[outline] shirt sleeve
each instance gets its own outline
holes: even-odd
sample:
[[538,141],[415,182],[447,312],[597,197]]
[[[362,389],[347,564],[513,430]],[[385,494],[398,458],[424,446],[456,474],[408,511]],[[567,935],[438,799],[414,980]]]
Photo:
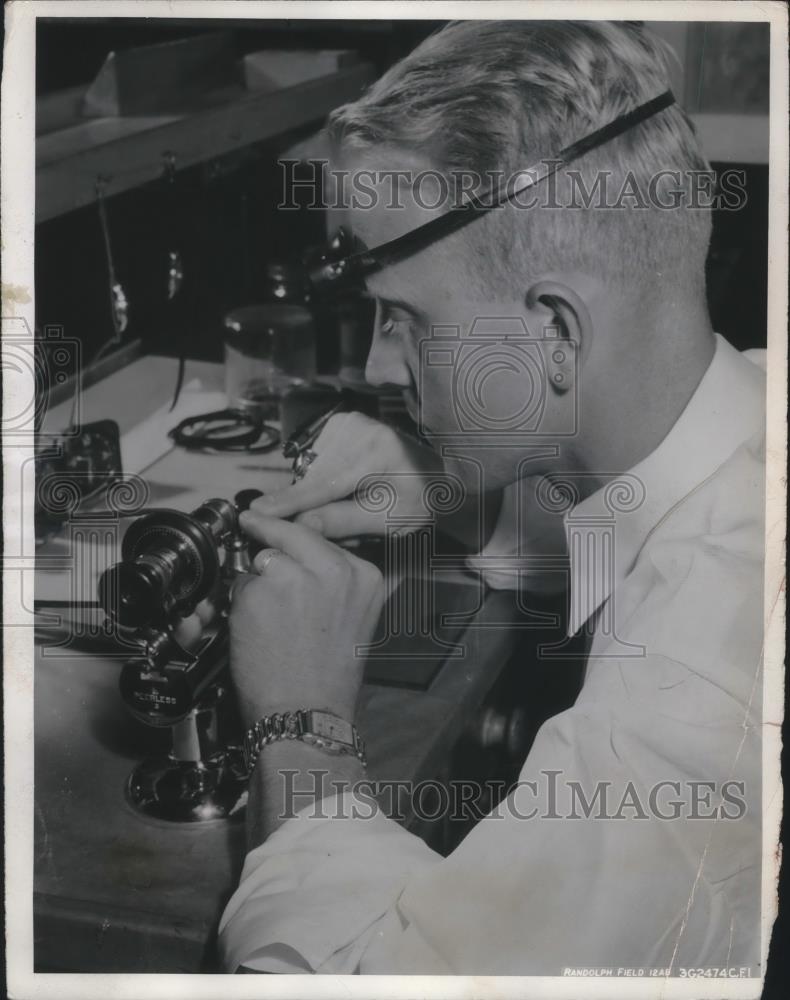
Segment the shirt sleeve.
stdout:
[[[635,702],[619,710],[590,699],[547,722],[539,733],[516,789],[445,860],[380,812],[355,815],[352,795],[325,801],[327,816],[317,819],[302,811],[247,857],[240,885],[222,917],[221,942],[227,970],[245,966],[259,971],[397,974],[562,975],[566,968],[658,968],[734,964],[752,960],[754,931],[759,924],[759,803],[744,801],[760,776],[748,770],[760,758],[752,746],[741,746],[745,731],[725,718],[707,723],[696,714],[663,716],[661,703]],[[719,797],[726,778],[744,783],[732,788],[724,818]],[[655,662],[659,683],[683,668]],[[666,747],[684,748],[676,760]]]
[[[556,717],[542,729],[515,791],[473,831],[450,857],[407,883],[392,912],[379,921],[358,964],[360,972],[497,975],[564,975],[568,969],[671,969],[751,964],[751,975],[759,975],[759,803],[747,797],[759,780],[755,747],[739,748],[737,727],[698,725],[692,720],[657,720],[649,706],[634,705],[624,719],[602,706],[585,705]],[[721,766],[708,769],[694,754],[697,749],[718,753]],[[743,783],[731,786],[726,813],[721,808],[722,785],[727,776]],[[689,762],[672,759],[665,746],[683,747]]]
[[238,887],[224,911],[219,928],[219,944],[224,968],[233,973],[241,966],[258,971],[277,972],[316,972],[334,956],[332,972],[354,971],[357,952],[365,945],[371,925],[394,904],[409,876],[433,866],[441,859],[425,843],[388,818],[369,800],[358,799],[350,792],[321,800],[318,807],[308,807],[283,823],[265,842],[247,855]]

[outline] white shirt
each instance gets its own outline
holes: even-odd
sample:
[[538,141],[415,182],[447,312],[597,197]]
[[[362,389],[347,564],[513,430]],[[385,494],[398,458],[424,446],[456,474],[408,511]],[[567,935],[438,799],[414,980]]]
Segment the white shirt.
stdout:
[[[329,817],[337,806],[344,818],[315,818],[303,810],[247,856],[240,884],[221,918],[220,943],[226,967],[278,972],[562,975],[567,968],[656,968],[744,967],[759,977],[761,774],[760,726],[764,539],[764,372],[718,336],[713,361],[672,431],[652,454],[621,479],[619,501],[609,485],[573,508],[565,517],[571,577],[571,630],[594,628],[584,685],[574,706],[541,726],[514,792],[475,828],[449,857],[443,858],[383,814],[355,819],[351,794],[326,806]],[[578,789],[590,805],[596,793],[607,798],[585,816]]]

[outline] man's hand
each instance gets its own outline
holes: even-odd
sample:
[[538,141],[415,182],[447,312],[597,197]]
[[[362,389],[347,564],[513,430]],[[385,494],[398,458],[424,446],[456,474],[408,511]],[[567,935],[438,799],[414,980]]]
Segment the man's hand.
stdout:
[[230,619],[231,669],[246,725],[265,715],[303,708],[324,709],[352,721],[365,659],[355,655],[355,647],[370,641],[380,615],[384,594],[382,576],[376,567],[349,554],[305,525],[291,523],[250,510],[241,515],[240,522],[246,534],[269,547],[256,556],[253,573],[240,577],[234,587]]
[[434,475],[441,474],[443,467],[441,459],[435,452],[387,426],[362,414],[356,412],[335,415],[328,421],[313,447],[317,455],[304,479],[279,492],[261,497],[253,503],[251,509],[260,513],[281,518],[299,515],[296,520],[308,524],[328,538],[343,538],[357,535],[385,533],[387,510],[369,510],[374,504],[364,505],[364,495],[353,496],[361,480],[367,475],[379,475],[386,481],[388,474],[398,473],[391,483],[397,491],[397,512],[401,514],[429,516],[422,499],[424,489]]
[[173,629],[173,634],[176,641],[187,651],[194,651],[200,644],[206,628],[215,620],[217,613],[213,600],[207,599],[198,604],[192,614],[180,620]]

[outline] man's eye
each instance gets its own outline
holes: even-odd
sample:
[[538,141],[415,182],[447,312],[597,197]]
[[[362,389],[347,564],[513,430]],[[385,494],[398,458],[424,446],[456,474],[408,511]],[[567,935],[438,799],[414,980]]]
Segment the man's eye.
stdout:
[[411,327],[411,321],[404,317],[396,317],[390,314],[382,322],[379,329],[382,335],[387,336],[399,336],[408,333]]

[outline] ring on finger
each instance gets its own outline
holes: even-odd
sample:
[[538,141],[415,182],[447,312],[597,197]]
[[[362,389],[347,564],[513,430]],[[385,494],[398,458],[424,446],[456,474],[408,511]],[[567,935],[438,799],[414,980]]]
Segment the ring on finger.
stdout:
[[263,575],[267,568],[274,559],[282,554],[282,550],[275,548],[264,548],[256,555],[253,561],[254,567],[259,575]]
[[293,477],[293,481],[296,482],[304,478],[310,465],[316,460],[317,456],[316,452],[311,449],[307,449],[302,451],[295,457],[292,468]]

